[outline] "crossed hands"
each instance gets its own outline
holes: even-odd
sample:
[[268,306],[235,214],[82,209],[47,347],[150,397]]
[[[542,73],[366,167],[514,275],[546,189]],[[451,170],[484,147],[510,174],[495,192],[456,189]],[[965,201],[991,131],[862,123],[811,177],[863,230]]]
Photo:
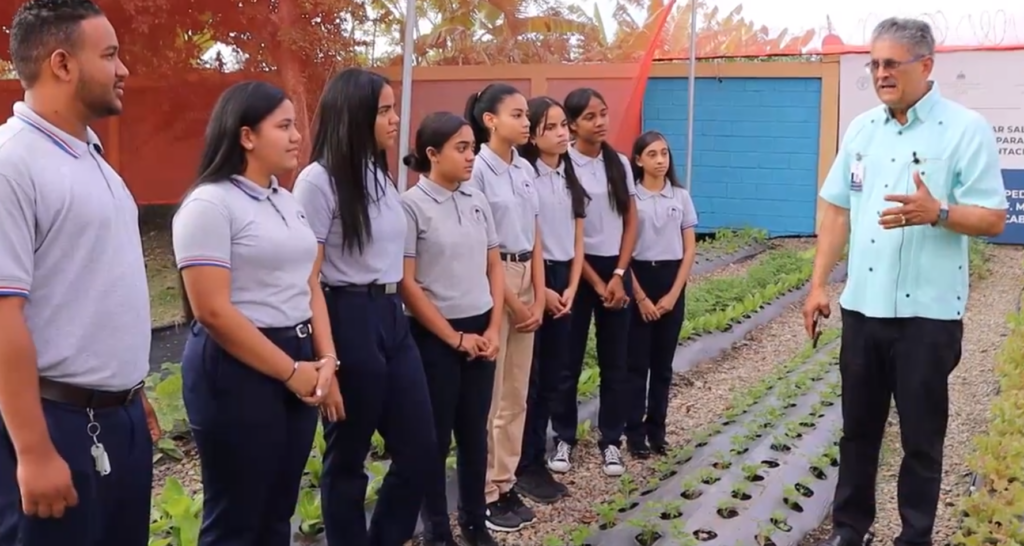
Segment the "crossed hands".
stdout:
[[314,362],[306,361],[298,362],[295,372],[285,385],[305,403],[311,406],[319,406],[322,414],[331,422],[345,419],[344,403],[336,379],[336,363],[333,357],[323,357]]
[[500,347],[498,331],[494,328],[488,328],[483,335],[461,332],[457,333],[457,335],[449,344],[455,349],[466,354],[469,359],[496,360]]

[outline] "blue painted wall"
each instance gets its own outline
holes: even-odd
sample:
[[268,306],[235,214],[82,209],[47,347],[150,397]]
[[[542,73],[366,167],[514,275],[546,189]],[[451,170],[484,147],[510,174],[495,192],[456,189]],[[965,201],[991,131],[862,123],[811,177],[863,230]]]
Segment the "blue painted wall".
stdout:
[[[821,86],[820,79],[731,78],[727,79],[697,78],[695,91],[694,160],[691,191],[700,219],[699,231],[706,232],[721,228],[755,227],[768,230],[771,236],[813,234],[815,229]],[[688,84],[686,79],[651,78],[647,84],[643,112],[643,130],[656,130],[667,136],[680,179],[685,178]]]

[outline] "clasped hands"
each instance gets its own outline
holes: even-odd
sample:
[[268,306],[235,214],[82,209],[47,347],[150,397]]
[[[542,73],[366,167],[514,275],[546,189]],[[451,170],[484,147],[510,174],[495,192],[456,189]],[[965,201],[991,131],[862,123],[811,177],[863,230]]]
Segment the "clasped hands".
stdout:
[[297,363],[294,373],[285,383],[286,387],[299,397],[303,402],[311,406],[319,406],[321,413],[331,421],[344,420],[345,414],[343,401],[335,378],[337,369],[337,360],[331,356],[325,356],[316,361],[301,361]]
[[900,203],[901,206],[889,208],[882,211],[878,222],[885,230],[920,225],[933,225],[939,220],[941,204],[938,200],[934,198],[923,181],[919,172],[915,171],[912,175],[916,190],[913,194],[905,195],[886,195],[884,199],[890,202]]
[[500,347],[498,330],[495,328],[488,328],[483,335],[463,332],[454,332],[449,344],[453,348],[467,355],[468,359],[496,360]]

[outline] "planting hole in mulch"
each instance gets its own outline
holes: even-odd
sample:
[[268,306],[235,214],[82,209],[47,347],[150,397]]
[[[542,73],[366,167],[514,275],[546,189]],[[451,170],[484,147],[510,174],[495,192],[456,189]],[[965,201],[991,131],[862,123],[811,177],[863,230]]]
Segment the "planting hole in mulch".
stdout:
[[750,475],[745,476],[745,479],[750,482],[760,482],[765,480],[765,477],[755,473]]
[[720,470],[728,470],[731,466],[731,462],[727,461],[715,461],[712,465],[715,469]]
[[749,450],[748,448],[744,447],[745,448],[735,449],[735,448],[730,450],[730,453],[734,455],[742,455],[748,452]]
[[803,513],[804,509],[800,503],[792,499],[784,498],[784,502],[788,508],[798,513]]
[[731,425],[735,423],[735,421],[731,419],[729,419],[722,421],[720,424],[723,426],[727,426]]
[[669,471],[662,474],[658,476],[658,479],[662,481],[666,481],[671,478],[677,475],[679,471],[675,470],[669,470]]
[[815,428],[817,424],[813,421],[808,420],[804,420],[799,422],[799,426],[803,428]]
[[655,487],[651,487],[643,490],[638,494],[642,497],[649,495],[657,490],[657,488]]
[[640,546],[652,546],[661,539],[663,535],[657,532],[651,533],[653,534],[639,533],[633,536],[636,543]]
[[822,400],[820,403],[824,406],[829,407],[834,406],[835,403],[833,401],[829,400]]
[[791,409],[797,407],[797,404],[794,402],[790,402],[784,405],[785,410],[786,409]]
[[773,459],[766,459],[761,461],[760,460],[760,464],[767,468],[772,469],[777,468],[781,465],[777,460]]
[[784,443],[777,443],[773,442],[770,447],[771,450],[777,452],[786,453],[790,452],[793,448],[789,445]]
[[760,535],[755,537],[756,544],[759,546],[777,546],[777,544],[769,537],[760,536]]
[[689,489],[682,491],[680,496],[687,500],[694,500],[698,498],[702,495],[702,491],[699,489]]
[[716,509],[717,514],[724,519],[731,519],[737,517],[739,514],[738,510],[732,507],[727,507],[723,508]]
[[775,518],[771,518],[771,522],[775,527],[784,532],[788,532],[792,530],[792,526],[784,520],[780,520]]
[[659,515],[660,519],[667,521],[672,520],[679,518],[682,514],[681,510],[674,510],[672,511],[662,511]]
[[708,445],[708,441],[704,440],[705,441],[701,441],[695,444],[695,448],[700,448],[704,447]]
[[819,467],[815,466],[811,466],[809,470],[812,476],[819,480],[826,480],[828,477],[825,471]]
[[839,460],[836,458],[831,458],[830,461],[830,465],[835,468],[838,468],[839,466]]
[[717,476],[705,476],[700,482],[706,485],[711,485],[718,482],[721,479]]
[[787,437],[795,440],[803,438],[803,434],[799,432],[794,431],[786,434]]
[[716,539],[718,537],[717,533],[709,529],[698,529],[693,532],[693,536],[699,541],[704,542]]
[[637,501],[631,501],[626,505],[618,509],[618,513],[623,513],[627,512],[636,508],[639,504]]
[[799,493],[803,496],[807,498],[813,497],[814,491],[808,486],[801,483],[796,483],[794,487],[797,491]]
[[737,491],[733,490],[730,496],[734,499],[742,501],[748,501],[753,497],[749,493],[741,491]]

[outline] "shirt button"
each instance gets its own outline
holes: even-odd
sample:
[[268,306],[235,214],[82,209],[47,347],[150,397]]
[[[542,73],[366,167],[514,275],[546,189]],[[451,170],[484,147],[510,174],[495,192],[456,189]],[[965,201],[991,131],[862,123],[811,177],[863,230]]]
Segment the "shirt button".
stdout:
[[895,162],[896,160],[897,159],[893,158],[892,157],[891,162]]
[[903,131],[898,131],[897,133],[898,135],[902,135],[903,133]]
[[875,240],[873,239],[872,238],[870,242],[873,244],[875,243]]
[[958,295],[956,299],[959,301],[961,300],[961,297],[959,296]]
[[873,272],[873,268],[869,267],[868,270],[869,272]]
[[906,299],[907,298],[910,298],[910,294],[908,293],[909,294],[905,294]]

